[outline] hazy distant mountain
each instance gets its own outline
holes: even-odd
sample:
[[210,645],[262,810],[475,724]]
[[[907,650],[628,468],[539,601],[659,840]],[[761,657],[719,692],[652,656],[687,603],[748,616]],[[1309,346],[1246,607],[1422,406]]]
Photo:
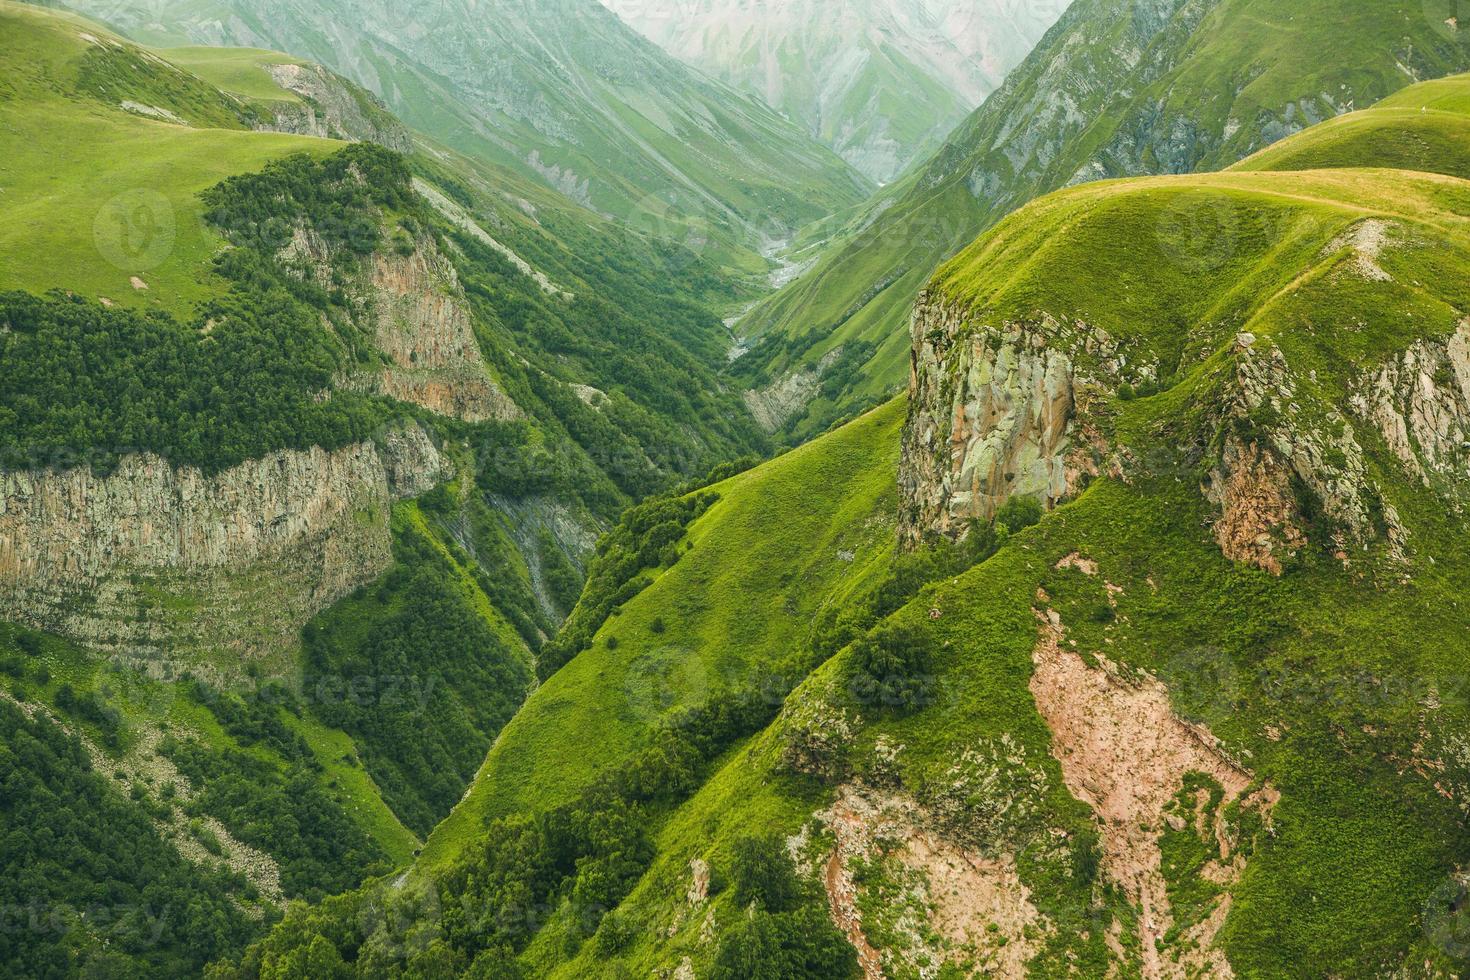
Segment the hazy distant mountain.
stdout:
[[80,0],[72,5],[151,43],[197,43],[275,48],[320,61],[378,94],[408,124],[459,149],[538,177],[582,203],[690,244],[723,247],[734,241],[753,242],[860,200],[868,188],[862,178],[822,145],[760,102],[699,74],[658,49],[593,0],[444,0],[412,6],[380,0]]
[[720,79],[761,96],[874,180],[889,181],[916,158],[933,149],[1006,77],[1068,6],[1069,0],[840,0],[602,0],[611,10],[672,54]]

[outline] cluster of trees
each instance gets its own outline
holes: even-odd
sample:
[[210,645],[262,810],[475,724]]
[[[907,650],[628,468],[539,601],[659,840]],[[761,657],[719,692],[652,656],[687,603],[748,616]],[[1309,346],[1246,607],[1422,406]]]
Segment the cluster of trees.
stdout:
[[683,496],[657,497],[627,510],[616,527],[601,538],[587,572],[587,578],[580,601],[556,638],[543,646],[538,661],[538,676],[544,681],[592,643],[593,637],[614,611],[646,588],[650,581],[644,572],[673,564],[679,558],[679,545],[691,525],[719,499],[716,493],[706,492]]
[[404,157],[374,143],[356,143],[321,159],[301,152],[271,163],[258,172],[231,177],[201,194],[207,207],[206,216],[234,245],[272,256],[291,242],[297,227],[303,225],[317,234],[332,250],[364,256],[379,248],[381,237],[381,211],[406,213],[410,220],[424,208],[412,191],[410,172]]
[[340,679],[343,696],[315,699],[314,710],[321,721],[350,733],[386,802],[404,824],[424,836],[449,812],[478,768],[495,735],[519,707],[532,680],[530,667],[483,618],[459,577],[432,540],[409,524],[395,533],[395,565],[383,579],[325,613],[303,630],[308,684],[320,677]]
[[734,901],[741,910],[751,910],[721,936],[710,977],[714,980],[838,980],[859,975],[856,950],[834,926],[825,907],[825,896],[815,884],[798,878],[784,841],[778,836],[747,837],[736,842],[731,876]]
[[301,707],[288,689],[272,690],[271,698],[247,697],[220,691],[193,677],[184,677],[182,687],[192,699],[208,708],[226,732],[244,747],[263,746],[289,762],[320,766],[305,739],[282,720],[280,711],[284,708],[299,716]]
[[[652,461],[654,484],[629,496],[638,497],[668,485],[668,477],[690,476],[734,455],[767,450],[767,441],[735,392],[720,383],[729,338],[720,321],[697,297],[707,296],[695,263],[681,262],[638,238],[609,229],[592,229],[548,215],[554,235],[568,247],[559,249],[548,235],[520,235],[512,225],[497,232],[527,260],[574,290],[574,300],[549,297],[486,244],[456,228],[448,230],[464,260],[458,262],[462,279],[487,331],[531,362],[550,383],[536,392],[579,444],[597,459],[625,441]],[[590,415],[563,382],[589,383],[610,396]],[[591,439],[599,418],[616,432],[616,443]],[[614,478],[630,483],[639,473],[613,473]],[[437,173],[436,178],[453,193],[453,183]],[[461,193],[462,202],[473,211],[471,196]]]
[[235,900],[247,892],[243,878],[189,864],[156,830],[142,809],[130,803],[108,779],[94,771],[80,741],[43,716],[29,718],[12,704],[0,702],[0,974],[15,977],[136,977],[197,975],[211,959],[236,954],[265,924],[252,923]]
[[[191,322],[181,323],[166,313],[109,307],[58,291],[39,297],[20,292],[0,293],[0,360],[7,365],[6,384],[0,387],[0,467],[19,469],[87,465],[105,474],[128,452],[149,451],[212,472],[282,448],[336,447],[368,437],[393,411],[384,401],[347,391],[320,397],[348,361],[375,356],[334,303],[344,298],[282,268],[276,257],[299,223],[318,232],[343,262],[379,246],[381,208],[407,207],[413,199],[405,162],[396,153],[359,143],[323,160],[299,154],[271,164],[260,173],[231,178],[206,192],[207,215],[236,247],[219,255],[215,270],[231,285],[225,295],[203,304]],[[321,324],[324,312],[335,323],[335,336]]]
[[213,472],[280,448],[335,447],[365,437],[383,421],[385,411],[361,396],[345,393],[320,401],[340,358],[313,313],[283,289],[269,288],[259,293],[238,289],[206,306],[199,323],[184,326],[167,314],[108,307],[56,291],[40,297],[20,292],[0,293],[0,359],[6,366],[6,383],[0,387],[0,468],[19,469],[88,465],[104,474],[126,453],[148,451]]
[[194,790],[186,812],[216,817],[239,841],[271,854],[280,866],[282,890],[289,896],[313,901],[355,887],[368,877],[385,873],[392,867],[386,854],[345,811],[341,803],[326,790],[316,767],[300,762],[288,764],[231,747],[216,750],[197,740],[164,736],[159,749],[178,769]]
[[848,689],[856,700],[875,709],[904,713],[926,706],[934,695],[929,634],[923,628],[893,624],[884,626],[859,638],[852,647],[852,666],[854,673]]
[[[555,423],[520,419],[508,422],[490,421],[477,426],[469,437],[476,454],[476,484],[488,492],[510,498],[525,498],[540,495],[553,495],[564,500],[579,500],[593,513],[605,519],[614,519],[628,499],[594,458]],[[531,368],[518,364],[500,377],[517,404],[550,413],[539,401],[528,402]]]
[[582,591],[583,581],[581,574],[553,535],[543,527],[538,534],[538,550],[543,576],[552,600],[559,610],[569,614],[579,599]]
[[98,691],[85,691],[79,694],[69,683],[63,682],[58,687],[55,699],[56,707],[76,719],[94,727],[104,745],[113,749],[120,747],[123,729],[122,713]]

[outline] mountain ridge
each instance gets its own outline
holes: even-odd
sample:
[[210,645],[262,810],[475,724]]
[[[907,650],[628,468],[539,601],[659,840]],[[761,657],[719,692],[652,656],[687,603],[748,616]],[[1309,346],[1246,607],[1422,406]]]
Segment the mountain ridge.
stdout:
[[[911,392],[775,460],[708,488],[717,497],[579,654],[549,678],[502,735],[469,795],[432,837],[408,878],[296,916],[226,976],[256,976],[321,938],[347,963],[430,927],[442,963],[572,977],[603,969],[738,977],[777,962],[793,976],[914,974],[937,962],[963,975],[1134,972],[1143,977],[1294,975],[1304,956],[1331,974],[1455,976],[1464,950],[1451,940],[1466,853],[1458,827],[1470,780],[1452,745],[1470,707],[1462,687],[1466,429],[1470,427],[1470,352],[1462,269],[1470,265],[1465,180],[1383,167],[1367,152],[1351,168],[1227,172],[1092,182],[1039,198],[995,226],[936,274],[913,322]],[[369,907],[408,916],[362,939],[339,927]],[[1366,146],[1397,153],[1392,109]],[[1276,150],[1288,160],[1324,141],[1311,129]],[[529,930],[503,918],[528,902],[546,911]],[[828,950],[834,928],[854,950],[845,962]],[[468,903],[483,914],[469,924],[450,911]],[[1429,91],[1466,90],[1463,75]]]
[[[1226,166],[1272,141],[1423,78],[1452,73],[1470,64],[1464,35],[1448,29],[1432,6],[1405,2],[1344,10],[1335,2],[1290,12],[1255,8],[1253,0],[1148,0],[1140,4],[1086,0],[1073,4],[1025,61],[930,161],[885,192],[822,249],[811,271],[757,305],[737,326],[755,356],[737,361],[732,375],[757,392],[800,375],[837,390],[789,416],[782,430],[799,439],[850,408],[871,403],[902,383],[907,349],[904,326],[911,304],[931,272],[976,235],[1037,194],[1086,180]],[[839,347],[860,363],[838,377],[815,366]],[[1345,43],[1356,54],[1333,65],[1315,63],[1312,52]]]
[[754,4],[717,0],[666,7],[643,0],[603,0],[609,8],[669,53],[740,89],[756,95],[795,121],[875,182],[886,183],[937,148],[953,128],[1003,81],[1060,13],[1064,3],[1016,6],[967,0],[935,4],[895,4],[872,0],[844,4],[837,10],[816,1]]

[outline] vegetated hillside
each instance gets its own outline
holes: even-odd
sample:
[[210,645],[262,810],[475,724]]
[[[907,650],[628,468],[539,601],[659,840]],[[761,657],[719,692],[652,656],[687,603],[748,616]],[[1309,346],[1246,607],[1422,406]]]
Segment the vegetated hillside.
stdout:
[[1248,171],[1289,170],[1373,166],[1444,174],[1470,179],[1464,148],[1470,138],[1470,77],[1462,75],[1413,85],[1363,111],[1348,113],[1313,128],[1301,137],[1275,145],[1250,156],[1230,169]]
[[[938,272],[914,315],[911,395],[728,482],[676,547],[505,729],[468,799],[438,831],[403,887],[371,888],[294,914],[224,976],[265,976],[305,955],[370,976],[390,950],[423,967],[546,975],[915,976],[941,962],[954,975],[1454,976],[1463,971],[1464,814],[1470,783],[1459,746],[1470,708],[1463,686],[1470,454],[1470,183],[1442,174],[1343,168],[1123,180],[1065,190],[1020,209]],[[635,548],[656,523],[630,515],[620,547]],[[348,927],[371,909],[379,924],[367,936]],[[889,550],[895,496],[904,552]],[[906,411],[897,479],[891,442]]]
[[642,38],[594,0],[496,0],[492,3],[450,2],[416,10],[409,21],[398,10],[360,0],[292,4],[201,0],[160,11],[149,3],[89,2],[76,5],[150,43],[236,45],[282,49],[328,66],[378,94],[410,126],[476,160],[499,164],[556,189],[580,204],[651,234],[707,251],[717,264],[739,273],[762,274],[767,266],[758,253],[765,238],[780,239],[791,229],[862,200],[870,185],[837,156],[764,104],[689,69]]
[[736,376],[753,389],[752,403],[770,424],[797,439],[823,429],[833,417],[882,398],[903,383],[907,345],[904,328],[912,303],[936,267],[1009,212],[1039,194],[1091,179],[1220,168],[1311,124],[1370,104],[1416,80],[1438,77],[1470,67],[1464,33],[1452,24],[1452,3],[1399,0],[1370,3],[1324,0],[1286,5],[1256,0],[1077,0],[1026,60],[928,163],[891,189],[815,255],[812,270],[758,306],[736,328],[755,348],[736,364]]
[[[76,770],[63,799],[16,782],[3,878],[24,884],[49,866],[75,872],[27,894],[45,904],[42,928],[6,934],[0,972],[22,976],[64,961],[63,972],[186,973],[260,935],[290,898],[316,900],[407,864],[427,833],[460,797],[497,734],[534,682],[535,652],[575,603],[596,532],[633,500],[765,445],[735,396],[719,391],[720,321],[702,302],[727,287],[696,254],[619,228],[545,189],[415,138],[364,93],[316,66],[269,52],[146,50],[74,15],[0,2],[0,121],[15,151],[1,163],[7,210],[0,298],[0,540],[0,695],[30,720],[7,727],[3,753],[17,771]],[[48,831],[87,819],[84,807],[129,813],[116,835],[75,840]],[[133,848],[165,885],[137,897],[137,877],[115,867],[119,848]],[[366,140],[357,144],[253,130],[278,126]],[[180,880],[158,851],[208,870]],[[426,148],[411,158],[392,150],[407,139]],[[154,935],[148,914],[179,922]],[[96,916],[129,917],[115,931]],[[77,758],[106,779],[83,777]]]
[[886,183],[898,177],[912,163],[929,155],[1026,55],[1067,4],[1063,1],[1018,6],[987,0],[953,0],[923,4],[865,0],[834,5],[816,0],[781,4],[706,0],[694,4],[637,0],[603,0],[610,9],[669,53],[739,89],[755,94],[793,120],[875,182]]

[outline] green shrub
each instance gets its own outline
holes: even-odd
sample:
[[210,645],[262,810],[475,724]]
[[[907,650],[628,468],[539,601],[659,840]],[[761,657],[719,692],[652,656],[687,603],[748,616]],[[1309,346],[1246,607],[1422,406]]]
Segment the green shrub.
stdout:
[[768,912],[777,913],[791,910],[799,903],[802,891],[783,840],[777,835],[744,837],[736,841],[731,868],[732,898],[742,909],[754,903]]
[[841,980],[859,975],[856,950],[836,928],[825,910],[814,906],[805,906],[791,913],[773,914],[759,910],[747,917],[743,916],[720,938],[710,980]]
[[1044,509],[1042,503],[1034,497],[1017,495],[1010,498],[999,510],[994,523],[998,528],[1003,527],[1010,533],[1015,533],[1038,524],[1044,516]]
[[921,628],[905,625],[889,625],[859,639],[853,646],[853,679],[849,689],[858,701],[883,710],[910,711],[927,705],[934,694],[929,634]]

